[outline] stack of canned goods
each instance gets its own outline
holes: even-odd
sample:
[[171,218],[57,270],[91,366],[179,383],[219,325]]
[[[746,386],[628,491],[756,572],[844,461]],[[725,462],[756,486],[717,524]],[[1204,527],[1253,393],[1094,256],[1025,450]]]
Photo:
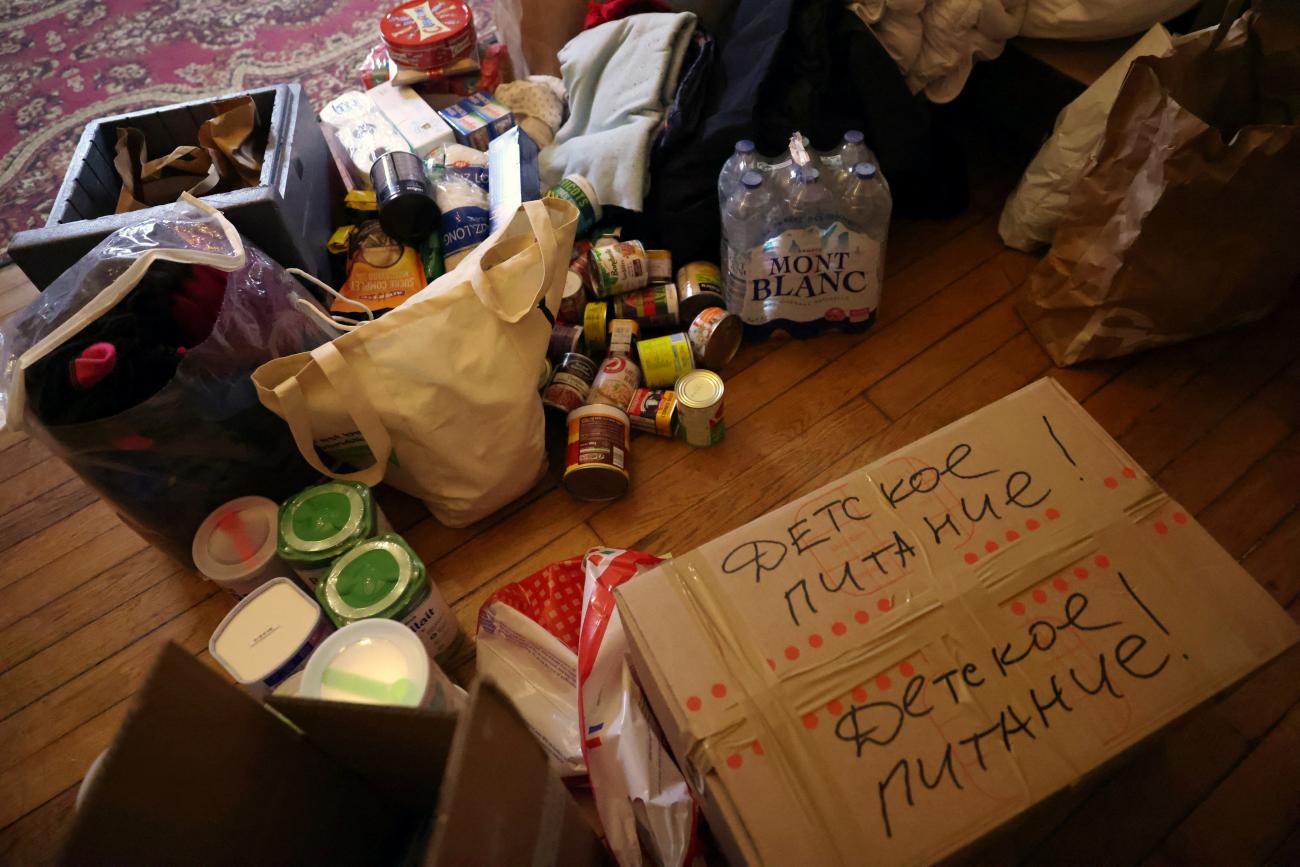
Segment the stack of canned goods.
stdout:
[[[641,243],[606,236],[576,243],[552,337],[541,397],[549,415],[565,420],[567,439],[564,485],[579,500],[606,500],[620,497],[630,485],[629,456],[632,431],[683,439],[692,446],[708,447],[724,437],[722,369],[737,353],[744,330],[739,318],[726,311],[718,266],[707,262],[691,262],[674,272],[669,251],[646,249]],[[590,187],[578,178],[572,186],[586,190]]]

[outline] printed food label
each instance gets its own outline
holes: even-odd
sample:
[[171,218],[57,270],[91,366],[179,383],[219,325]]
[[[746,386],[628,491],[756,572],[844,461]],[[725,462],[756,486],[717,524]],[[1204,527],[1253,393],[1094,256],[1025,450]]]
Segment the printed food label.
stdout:
[[732,252],[729,257],[729,309],[738,313],[746,324],[760,325],[777,320],[808,322],[819,320],[862,322],[868,320],[879,304],[881,285],[879,242],[866,235],[852,231],[838,221],[823,229],[815,227],[792,229],[768,240],[760,247]]
[[476,206],[465,206],[445,211],[442,216],[441,225],[441,238],[444,257],[448,257],[456,253],[476,245],[489,237],[489,213],[487,209]]
[[426,598],[405,616],[400,619],[406,625],[420,638],[429,649],[432,655],[437,655],[448,649],[456,639],[459,627],[457,622],[446,602],[436,588],[431,588]]
[[421,40],[425,40],[443,33],[451,32],[451,28],[438,19],[427,2],[422,4],[406,8],[402,10],[412,21],[418,30]]

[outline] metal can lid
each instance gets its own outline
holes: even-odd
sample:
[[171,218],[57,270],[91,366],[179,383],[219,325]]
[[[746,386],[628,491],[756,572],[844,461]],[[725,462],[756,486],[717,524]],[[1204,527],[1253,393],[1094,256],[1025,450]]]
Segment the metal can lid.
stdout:
[[674,390],[676,392],[678,404],[684,408],[699,409],[710,407],[722,399],[724,392],[724,382],[719,375],[711,371],[700,369],[695,369],[685,374],[677,380]]
[[571,422],[584,417],[593,416],[602,416],[614,419],[626,426],[631,425],[627,413],[620,409],[606,404],[588,404],[573,410],[567,415],[567,420]]
[[369,523],[370,508],[368,490],[358,483],[334,481],[308,488],[291,497],[279,510],[278,532],[281,552],[288,555],[299,554],[314,554],[330,550],[364,532]]
[[459,35],[472,26],[473,16],[469,6],[460,0],[409,0],[389,10],[380,21],[380,32],[385,42],[398,47],[425,47],[448,41]]
[[378,616],[397,617],[407,608],[426,583],[423,565],[399,537],[393,533],[359,543],[335,561],[317,591],[326,610],[339,625],[364,618]]

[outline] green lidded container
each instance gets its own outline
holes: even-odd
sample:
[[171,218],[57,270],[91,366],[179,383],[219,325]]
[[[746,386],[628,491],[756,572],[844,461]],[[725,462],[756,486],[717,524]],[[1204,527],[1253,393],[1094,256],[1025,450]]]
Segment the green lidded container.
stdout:
[[357,543],[333,562],[326,575],[316,586],[316,597],[328,616],[339,627],[368,618],[386,618],[404,623],[421,639],[430,655],[441,662],[453,656],[459,646],[462,636],[458,623],[439,591],[428,579],[425,566],[417,555],[400,536],[391,533]]
[[356,544],[386,529],[386,523],[379,513],[368,486],[355,482],[332,481],[307,488],[288,499],[279,509],[277,524],[277,553],[309,586],[313,586],[325,574],[333,560],[349,550]]

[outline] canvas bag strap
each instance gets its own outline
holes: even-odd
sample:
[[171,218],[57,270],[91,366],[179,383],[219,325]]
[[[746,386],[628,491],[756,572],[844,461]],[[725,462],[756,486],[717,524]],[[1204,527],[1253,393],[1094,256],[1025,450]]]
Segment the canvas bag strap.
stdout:
[[382,480],[392,453],[391,437],[357,380],[346,359],[333,343],[326,343],[311,351],[312,359],[331,386],[340,396],[350,418],[355,422],[363,440],[376,459],[372,465],[348,474],[329,469],[320,458],[312,433],[311,413],[296,377],[289,377],[273,389],[279,401],[281,410],[303,459],[314,469],[329,477],[373,486]]
[[[505,321],[513,323],[522,320],[553,287],[556,298],[545,297],[548,308],[553,312],[558,308],[562,287],[555,279],[559,252],[553,214],[576,219],[576,208],[556,198],[523,202],[521,207],[529,223],[529,234],[525,236],[507,234],[496,239],[477,261],[470,274],[470,281],[481,302]],[[505,256],[513,248],[517,248],[516,254],[527,249],[531,242],[537,247],[541,264],[540,273],[533,269],[536,279],[525,280],[494,278],[493,271],[507,262],[509,257],[485,268],[481,264],[495,254]]]

